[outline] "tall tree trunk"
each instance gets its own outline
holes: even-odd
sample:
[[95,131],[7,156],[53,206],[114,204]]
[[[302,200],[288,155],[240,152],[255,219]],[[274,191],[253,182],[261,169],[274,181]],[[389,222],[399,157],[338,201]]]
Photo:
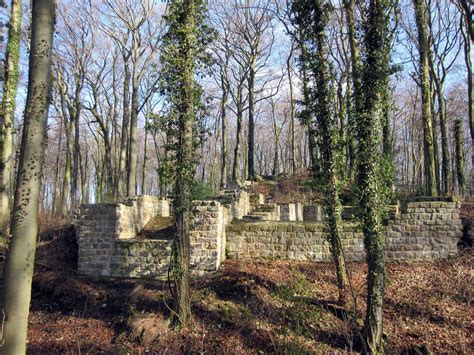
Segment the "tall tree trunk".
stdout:
[[354,140],[356,124],[355,115],[355,111],[353,101],[353,97],[351,82],[352,78],[349,76],[347,76],[346,87],[347,87],[346,100],[347,124],[346,139],[346,143],[347,157],[346,161],[347,171],[347,175],[350,182],[354,182],[355,178],[356,158],[355,144]]
[[364,243],[368,267],[367,280],[367,305],[363,336],[367,347],[366,351],[377,353],[382,351],[383,317],[383,304],[385,285],[385,267],[386,263],[384,253],[385,239],[381,223],[381,217],[380,213],[381,201],[378,190],[379,182],[378,174],[380,159],[381,122],[383,113],[383,99],[388,83],[390,56],[390,43],[388,33],[388,28],[390,20],[389,11],[391,0],[370,0],[367,11],[367,17],[363,24],[365,59],[362,74],[362,86],[363,98],[360,109],[357,113],[357,123],[359,158],[358,168],[362,227],[364,235]]
[[273,176],[277,177],[280,172],[280,161],[279,152],[280,138],[281,128],[280,130],[277,124],[275,112],[275,105],[272,101],[272,120],[274,132],[274,157],[272,173]]
[[[472,66],[471,55],[471,42],[473,39],[471,30],[474,29],[474,27],[472,24],[472,16],[468,5],[466,0],[459,0],[462,4],[464,10],[462,19],[461,24],[461,32],[463,37],[464,45],[464,53],[465,61],[467,72],[468,94],[469,116],[469,124],[471,139],[472,144],[474,145],[474,97],[473,78],[474,74]],[[474,165],[474,150],[471,150],[472,154],[471,159],[473,167]]]
[[[338,136],[334,143],[336,148],[339,152],[340,158],[343,162],[348,162],[349,158],[346,153],[347,153],[346,149],[348,137],[348,129],[346,126],[346,117],[348,117],[346,111],[346,99],[343,93],[343,83],[348,81],[345,79],[346,73],[341,73],[341,76],[338,81],[337,86],[337,104],[333,106],[335,106],[337,110],[338,130]],[[347,173],[341,164],[336,164],[336,170],[338,175],[341,179],[350,178],[350,172],[348,175]]]
[[254,92],[255,88],[255,72],[256,58],[253,56],[249,64],[248,89],[248,97],[249,101],[248,112],[248,129],[247,162],[247,173],[245,176],[250,180],[255,180],[255,164],[254,160],[255,154],[255,106],[254,98],[255,94]]
[[291,171],[293,174],[296,170],[296,154],[295,131],[295,109],[294,94],[292,77],[291,72],[291,61],[292,59],[294,46],[292,41],[290,53],[287,59],[287,71],[289,83],[290,105],[290,148],[291,146],[290,155],[290,163]]
[[72,175],[71,196],[71,207],[73,210],[77,208],[79,203],[79,191],[80,169],[80,141],[79,143],[80,135],[79,116],[76,114],[71,116],[71,118],[74,122],[74,136],[72,157],[73,163]]
[[463,138],[462,121],[458,119],[454,121],[454,136],[455,140],[456,166],[456,172],[458,184],[458,190],[461,195],[463,195],[465,190],[465,186],[464,163],[464,149]]
[[[117,126],[119,114],[119,96],[117,88],[117,67],[118,55],[114,52],[112,67],[112,80],[113,102],[110,143],[109,147],[110,171],[108,172],[109,176],[109,189],[107,193],[109,198],[111,198],[118,195],[118,176],[117,172],[119,168],[120,155],[118,147],[118,137]],[[109,137],[106,138],[109,140]]]
[[220,188],[223,189],[227,186],[227,156],[228,152],[227,121],[227,105],[229,92],[228,91],[228,85],[223,78],[221,81],[222,92],[221,103],[221,135],[222,133],[221,142],[221,159],[220,182]]
[[351,69],[352,77],[353,97],[349,111],[348,134],[348,148],[350,164],[349,165],[349,173],[350,179],[352,182],[355,175],[355,169],[356,163],[354,139],[353,139],[355,127],[357,119],[356,115],[360,112],[362,96],[362,80],[359,45],[356,36],[356,25],[354,0],[344,0],[344,6],[345,10],[349,41],[351,56]]
[[137,185],[136,181],[137,173],[138,151],[137,147],[138,125],[138,100],[139,78],[137,72],[136,65],[135,63],[133,67],[132,84],[131,113],[130,126],[129,158],[128,172],[127,177],[127,195],[130,197],[136,195],[136,191]]
[[130,85],[131,75],[127,58],[124,54],[124,68],[125,74],[124,78],[123,95],[123,110],[122,129],[120,149],[119,166],[117,179],[118,183],[118,197],[124,197],[127,193],[127,176],[129,141],[130,110]]
[[70,119],[68,123],[65,115],[64,117],[65,121],[66,145],[66,157],[64,170],[63,185],[61,192],[61,207],[60,205],[61,215],[64,217],[69,214],[68,207],[68,198],[70,190],[71,184],[71,161],[73,146],[72,132],[74,129],[74,121]]
[[433,135],[433,139],[434,161],[435,171],[436,183],[437,193],[440,194],[440,184],[441,180],[440,171],[440,152],[438,138],[439,137],[438,130],[438,123],[437,116],[435,113],[435,104],[436,96],[434,86],[430,75],[430,83],[432,84],[430,88],[431,96],[431,124]]
[[320,150],[322,157],[322,171],[324,184],[325,198],[326,222],[328,227],[332,253],[335,264],[339,293],[339,300],[345,301],[348,284],[348,278],[343,250],[342,248],[340,227],[341,221],[341,204],[339,199],[337,183],[337,173],[335,157],[335,153],[337,149],[334,137],[335,121],[335,115],[331,106],[331,99],[334,95],[330,86],[330,79],[331,75],[328,60],[327,38],[325,33],[329,17],[328,10],[328,3],[318,0],[314,0],[313,4],[315,33],[315,39],[317,44],[314,74],[315,78],[314,96],[316,100],[315,113],[320,133]]
[[109,137],[108,131],[107,130],[103,132],[104,152],[104,160],[106,172],[106,185],[105,194],[108,200],[114,196],[114,187],[113,168],[112,161],[113,163],[112,153],[112,149]]
[[437,187],[436,170],[434,144],[434,138],[432,122],[431,101],[431,94],[429,68],[429,46],[427,32],[426,9],[424,0],[413,0],[417,27],[418,31],[418,44],[420,57],[419,61],[420,67],[420,78],[422,97],[422,111],[423,131],[424,149],[425,171],[426,182],[425,185],[425,192],[430,196],[438,196]]
[[28,89],[24,119],[24,126],[21,146],[14,205],[13,210],[11,247],[8,252],[5,266],[3,290],[4,294],[4,310],[3,341],[0,351],[5,354],[25,354],[26,350],[27,330],[32,278],[34,269],[34,264],[38,226],[38,209],[44,153],[47,120],[51,89],[51,72],[53,33],[55,18],[55,2],[51,0],[32,0],[31,47],[30,51]]
[[184,0],[171,3],[168,16],[169,28],[164,40],[164,70],[167,84],[174,86],[167,89],[176,118],[172,118],[172,125],[178,129],[171,128],[174,136],[176,148],[175,152],[176,156],[174,189],[175,195],[175,206],[174,211],[177,234],[173,264],[173,272],[175,284],[174,295],[174,310],[182,327],[188,326],[191,321],[190,292],[189,282],[190,264],[190,222],[192,215],[191,193],[196,170],[194,157],[196,143],[194,134],[195,116],[195,104],[198,99],[195,80],[196,58],[198,46],[200,27],[199,21],[202,17],[203,5],[202,0]]
[[237,103],[236,101],[237,109],[237,119],[236,138],[236,142],[234,152],[234,156],[232,174],[232,181],[236,182],[241,179],[240,166],[241,147],[242,133],[243,107],[243,85],[239,83],[239,87],[237,89]]
[[2,101],[0,109],[0,237],[6,242],[9,233],[10,213],[10,180],[13,168],[13,139],[14,117],[19,76],[19,60],[21,29],[22,5],[21,0],[12,0],[11,7],[11,14],[8,33],[8,41],[6,50],[5,69],[5,76]]
[[73,176],[71,190],[71,198],[72,208],[74,209],[78,208],[80,202],[79,195],[80,173],[80,124],[81,106],[80,97],[83,85],[84,75],[80,73],[76,78],[76,84],[74,101],[70,111],[70,115],[71,121],[74,121],[74,148],[72,158],[73,156]]
[[451,164],[449,148],[446,107],[444,95],[443,84],[438,76],[435,72],[433,67],[432,74],[435,85],[439,111],[439,119],[441,135],[441,144],[442,162],[441,166],[442,174],[442,179],[443,185],[442,190],[445,194],[449,194],[451,191],[451,182],[452,178],[451,173]]
[[148,119],[148,115],[146,115],[145,118],[145,131],[144,144],[144,148],[143,163],[142,168],[141,189],[141,195],[145,195],[146,193],[146,173],[148,157],[147,155],[148,153],[147,144],[148,146],[148,127],[149,123]]
[[[302,123],[307,127],[308,135],[308,145],[310,160],[310,164],[313,174],[317,174],[319,172],[319,168],[317,150],[316,130],[313,124],[311,109],[311,90],[309,85],[308,64],[308,55],[306,45],[304,42],[304,38],[300,38],[301,54],[301,59],[303,82],[303,92],[304,108],[300,115]],[[300,36],[303,36],[302,31],[300,31]]]
[[89,166],[89,156],[86,148],[84,152],[80,155],[81,160],[80,158],[81,165],[80,163],[81,173],[81,204],[87,204],[89,200],[88,178]]
[[392,157],[392,142],[390,122],[390,94],[388,88],[385,91],[383,98],[384,103],[382,119],[382,152],[384,157]]
[[61,124],[60,123],[58,137],[59,135],[58,142],[58,147],[55,165],[54,181],[52,201],[52,210],[53,214],[57,212],[57,203],[59,188],[59,171],[61,154],[62,138],[63,133],[62,132],[63,125]]

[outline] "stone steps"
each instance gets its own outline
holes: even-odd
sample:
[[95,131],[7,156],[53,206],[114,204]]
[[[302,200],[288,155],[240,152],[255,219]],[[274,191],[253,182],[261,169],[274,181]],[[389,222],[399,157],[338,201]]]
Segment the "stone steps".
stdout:
[[247,215],[243,217],[243,220],[252,221],[267,221],[272,220],[272,216],[270,212],[254,212],[252,213]]
[[257,207],[256,211],[261,212],[274,212],[275,210],[275,204],[262,204]]
[[273,203],[268,203],[266,204],[262,204],[258,205],[255,211],[244,216],[243,215],[243,219],[249,221],[264,221],[279,220],[279,208],[277,204]]

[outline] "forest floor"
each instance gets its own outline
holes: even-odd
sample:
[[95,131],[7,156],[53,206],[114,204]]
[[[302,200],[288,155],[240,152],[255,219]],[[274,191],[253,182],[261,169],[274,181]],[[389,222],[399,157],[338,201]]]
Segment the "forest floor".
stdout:
[[[124,354],[153,352],[170,354],[193,353],[232,353],[237,354],[278,353],[299,354],[303,353],[353,351],[358,338],[351,330],[353,324],[362,324],[365,304],[365,287],[366,267],[361,263],[350,263],[353,295],[346,312],[337,302],[337,286],[332,264],[289,261],[227,261],[214,276],[192,283],[193,326],[189,329],[175,330],[169,327],[171,297],[166,282],[147,280],[95,280],[77,276],[77,246],[72,227],[45,226],[38,250],[28,334],[28,352],[32,354],[67,353],[87,354],[102,353]],[[405,353],[416,347],[426,347],[433,352],[470,353],[474,352],[474,310],[472,303],[474,296],[474,251],[466,250],[457,257],[436,262],[392,263],[388,265],[388,282],[385,299],[384,322],[388,352],[393,353]]]

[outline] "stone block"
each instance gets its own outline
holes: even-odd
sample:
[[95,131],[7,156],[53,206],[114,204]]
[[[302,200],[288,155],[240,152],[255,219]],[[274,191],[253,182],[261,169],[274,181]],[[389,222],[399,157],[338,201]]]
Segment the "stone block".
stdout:
[[308,221],[315,222],[322,221],[323,217],[323,211],[322,206],[318,205],[306,205],[308,206],[303,206],[303,219],[304,221]]
[[297,221],[296,208],[295,204],[291,203],[287,203],[285,204],[281,204],[279,205],[280,209],[280,220],[283,221]]

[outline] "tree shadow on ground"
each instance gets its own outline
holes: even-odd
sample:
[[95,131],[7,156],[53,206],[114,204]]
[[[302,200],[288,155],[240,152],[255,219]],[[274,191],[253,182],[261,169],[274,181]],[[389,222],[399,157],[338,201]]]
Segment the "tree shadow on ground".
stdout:
[[[311,324],[311,321],[305,319],[305,311],[314,312],[318,318],[323,311],[345,321],[344,309],[331,301],[302,297],[293,296],[289,299],[281,293],[282,287],[286,287],[254,274],[243,272],[237,272],[231,275],[226,274],[219,280],[214,281],[204,287],[214,292],[216,299],[212,303],[231,302],[233,308],[228,309],[202,302],[193,305],[193,311],[203,321],[216,323],[226,331],[238,332],[247,346],[260,349],[266,352],[286,352],[288,345],[276,339],[279,331],[284,332],[287,327],[295,334],[309,341],[315,340],[342,351],[350,348],[350,342],[347,335],[327,330],[317,324]],[[257,323],[268,324],[272,330],[258,328]],[[301,345],[300,350],[309,352],[312,350]],[[284,306],[287,301],[293,302],[295,306]],[[241,315],[242,309],[249,314]]]

